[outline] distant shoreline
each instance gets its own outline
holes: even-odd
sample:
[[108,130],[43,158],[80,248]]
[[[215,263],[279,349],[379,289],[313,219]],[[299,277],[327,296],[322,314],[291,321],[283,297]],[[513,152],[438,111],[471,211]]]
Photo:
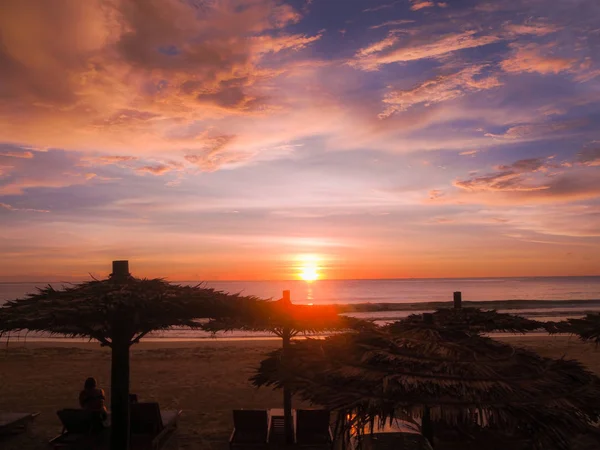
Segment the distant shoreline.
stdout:
[[[463,307],[471,307],[487,309],[512,309],[516,310],[525,309],[548,309],[557,307],[572,308],[600,307],[600,299],[582,300],[520,300],[496,300],[462,301]],[[406,311],[416,311],[440,309],[453,307],[453,301],[415,302],[398,303],[392,302],[344,304],[331,304],[327,306],[337,307],[341,313],[360,312]]]
[[[358,281],[362,282],[401,281],[442,281],[446,280],[450,281],[473,280],[479,281],[484,280],[532,280],[555,279],[571,279],[600,278],[600,274],[594,275],[564,275],[554,276],[550,275],[540,276],[491,276],[469,277],[444,277],[436,278],[432,277],[382,278],[337,278],[319,279],[312,283],[327,282],[347,282]],[[165,280],[172,283],[196,283],[200,284],[213,283],[274,283],[284,283],[288,282],[299,283],[306,283],[306,281],[299,279],[276,279],[272,280],[252,279],[229,279],[207,280],[172,280],[166,277]],[[63,280],[59,279],[55,280],[16,280],[0,279],[0,284],[38,284],[42,285],[63,283],[65,284],[80,283],[92,280],[90,277],[85,279]]]

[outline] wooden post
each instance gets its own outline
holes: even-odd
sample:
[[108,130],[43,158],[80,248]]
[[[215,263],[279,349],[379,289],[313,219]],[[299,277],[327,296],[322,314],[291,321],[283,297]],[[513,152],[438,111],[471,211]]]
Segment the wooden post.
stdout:
[[130,420],[129,401],[129,390],[130,372],[129,349],[130,343],[125,337],[113,340],[112,345],[111,380],[111,423],[110,446],[110,450],[129,450],[129,424]]
[[[286,444],[290,445],[294,444],[294,427],[292,411],[292,393],[284,386],[283,390],[284,404],[284,424]],[[282,336],[283,340],[283,357],[286,358],[291,341],[292,330],[288,327],[284,327]],[[290,290],[284,290],[282,301],[286,307],[291,307],[291,294]]]
[[453,293],[454,308],[456,309],[460,309],[462,305],[462,293],[459,291]]
[[[430,409],[428,405],[424,405],[423,409],[421,428],[422,435],[429,441],[432,447],[434,445],[433,438],[434,434],[430,414]],[[423,313],[423,322],[427,324],[433,324],[433,315],[430,313]]]
[[112,267],[113,269],[111,275],[110,273],[110,278],[120,281],[126,280],[130,277],[128,261],[126,260],[117,260],[112,262]]
[[[112,352],[111,371],[111,417],[110,450],[129,450],[130,430],[129,388],[130,378],[130,357],[129,353],[131,336],[129,329],[129,324],[117,317],[112,324],[112,337],[111,348]],[[126,282],[131,277],[127,260],[113,261],[112,265],[113,269],[110,278],[120,283]]]

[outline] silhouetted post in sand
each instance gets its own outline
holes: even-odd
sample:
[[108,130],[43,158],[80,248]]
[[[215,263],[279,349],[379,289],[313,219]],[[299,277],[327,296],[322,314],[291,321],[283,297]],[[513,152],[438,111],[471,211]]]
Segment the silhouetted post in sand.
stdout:
[[[284,386],[283,390],[284,404],[284,416],[285,438],[287,444],[294,444],[294,429],[292,411],[292,394],[288,388]],[[292,331],[289,327],[285,326],[282,331],[283,347],[283,355],[285,359],[287,356],[289,347],[291,343]],[[282,301],[285,307],[292,307],[290,290],[284,290]]]
[[460,309],[462,306],[462,293],[459,291],[453,293],[454,307],[456,309]]
[[[112,416],[111,425],[111,449],[129,449],[129,402],[130,362],[129,358],[130,342],[132,337],[128,331],[131,325],[122,320],[114,324],[112,343],[111,348],[112,352],[111,373],[111,412]],[[111,280],[122,283],[126,282],[130,277],[128,261],[113,261],[112,265],[113,270],[110,276]]]
[[[433,447],[433,427],[431,422],[430,411],[429,406],[425,405],[423,407],[423,411],[421,427],[421,431],[423,435],[430,443]],[[427,324],[433,324],[433,315],[430,313],[423,313],[423,322]]]
[[161,279],[141,279],[130,276],[128,261],[113,261],[113,272],[108,279],[100,280],[95,279],[58,290],[49,285],[24,298],[9,301],[0,308],[0,333],[23,330],[48,332],[73,337],[85,337],[99,341],[101,345],[110,347],[112,352],[111,377],[111,450],[127,450],[129,445],[129,413],[130,347],[152,331],[168,329],[175,326],[196,329],[201,327],[197,320],[201,318],[234,322],[253,320],[258,307],[256,298],[229,294],[209,288],[171,284]]

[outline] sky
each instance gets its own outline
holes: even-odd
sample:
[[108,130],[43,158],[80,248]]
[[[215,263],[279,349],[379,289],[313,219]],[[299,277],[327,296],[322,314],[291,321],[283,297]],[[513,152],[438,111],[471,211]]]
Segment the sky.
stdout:
[[129,259],[134,275],[180,280],[293,279],[306,272],[324,278],[458,277],[600,275],[600,3],[596,0],[286,0],[3,0],[0,11],[0,280],[65,280],[107,275],[113,259]]

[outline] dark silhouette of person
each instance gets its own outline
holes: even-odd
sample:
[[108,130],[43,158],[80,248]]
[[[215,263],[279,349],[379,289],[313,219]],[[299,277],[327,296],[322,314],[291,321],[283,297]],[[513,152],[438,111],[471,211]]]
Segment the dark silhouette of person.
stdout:
[[105,406],[105,394],[103,389],[97,387],[97,381],[92,377],[85,379],[84,388],[79,395],[79,402],[82,409],[98,413],[100,419],[105,420],[107,416],[107,410]]

